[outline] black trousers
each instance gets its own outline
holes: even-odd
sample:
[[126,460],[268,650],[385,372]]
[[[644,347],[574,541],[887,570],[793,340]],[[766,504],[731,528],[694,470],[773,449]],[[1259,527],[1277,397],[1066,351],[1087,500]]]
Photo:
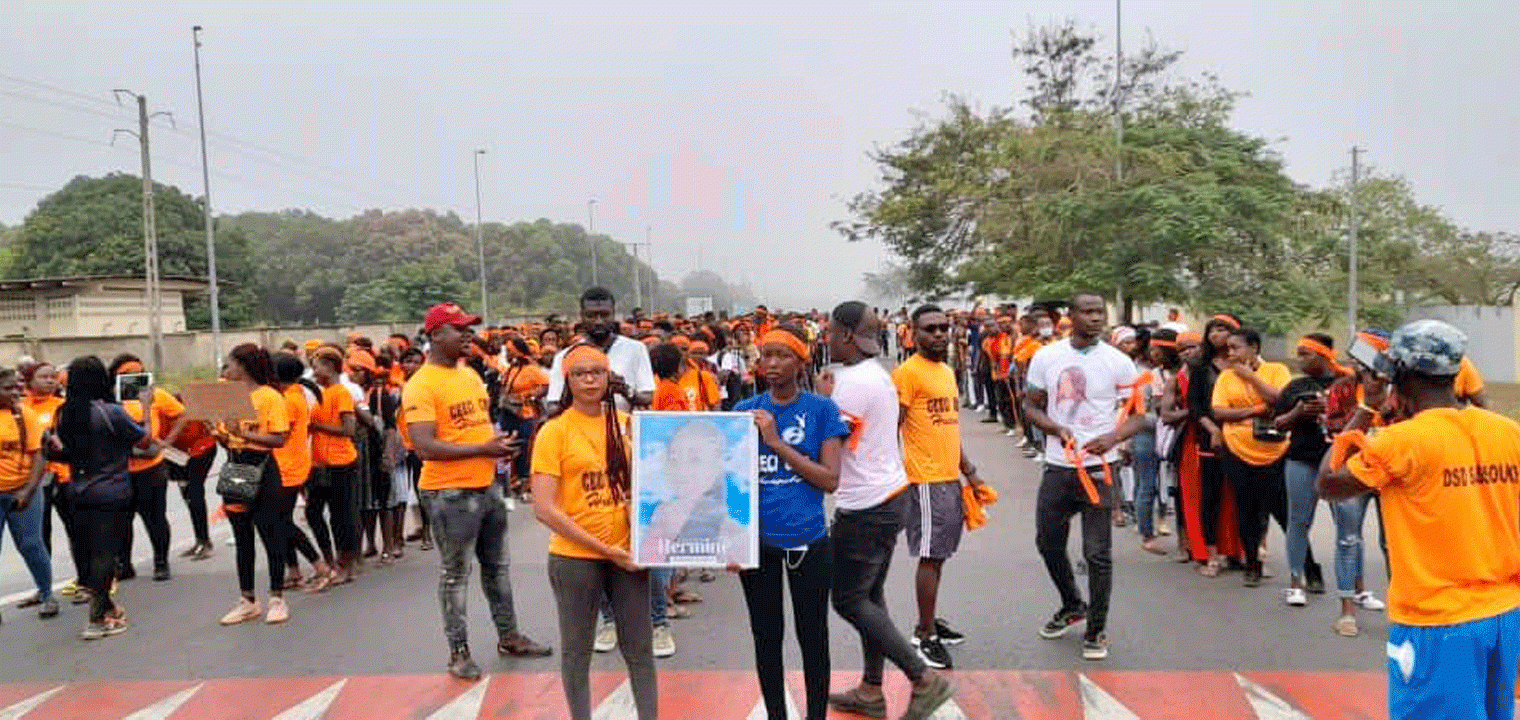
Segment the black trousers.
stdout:
[[926,671],[926,664],[893,623],[886,605],[884,587],[905,513],[907,494],[902,492],[872,508],[855,511],[836,510],[832,539],[834,549],[832,603],[836,611],[857,630],[861,638],[863,662],[862,681],[867,684],[880,686],[883,682],[884,660],[888,658],[903,671],[910,681],[918,681]]
[[124,501],[116,503],[96,504],[75,504],[73,518],[78,555],[84,563],[85,571],[81,576],[81,584],[91,593],[90,622],[99,623],[116,607],[110,596],[111,585],[116,576],[117,566],[123,536],[131,531],[131,501]]
[[[153,550],[153,565],[155,569],[167,567],[170,541],[170,529],[167,519],[167,474],[164,461],[154,467],[130,474],[133,489],[132,512],[142,520]],[[134,533],[129,528],[123,540],[119,561],[123,567],[132,565]]]
[[826,535],[799,552],[761,545],[760,567],[740,573],[753,636],[757,675],[770,720],[787,720],[783,652],[784,635],[783,583],[790,585],[794,625],[802,653],[806,696],[806,718],[820,720],[826,716],[831,665],[830,661],[827,623],[832,571],[832,546]]
[[1200,455],[1201,506],[1200,517],[1204,537],[1207,545],[1217,547],[1218,541],[1218,521],[1221,509],[1223,487],[1225,482],[1224,461],[1220,455],[1225,450],[1220,450],[1211,455]]
[[1089,589],[1087,620],[1087,639],[1094,639],[1105,630],[1112,585],[1112,519],[1110,515],[1112,495],[1102,484],[1102,468],[1090,468],[1089,473],[1098,491],[1099,501],[1093,505],[1075,469],[1047,464],[1037,495],[1036,517],[1038,550],[1059,593],[1063,610],[1081,608],[1083,602],[1067,552],[1067,541],[1072,517],[1080,514],[1082,522],[1083,554],[1088,569]]
[[[1245,550],[1247,569],[1259,572],[1262,568],[1259,551],[1268,529],[1269,520],[1275,519],[1286,535],[1288,516],[1283,459],[1266,466],[1252,465],[1231,454],[1227,454],[1223,459],[1223,470],[1235,494],[1238,528]],[[1305,570],[1306,578],[1322,578],[1322,572],[1309,546],[1306,553]]]
[[[334,540],[338,555],[345,557],[358,550],[358,510],[357,485],[359,478],[357,464],[347,466],[314,468],[312,479],[307,484],[307,500],[305,516],[315,542],[324,560],[330,564],[334,562]],[[324,515],[324,509],[330,521]]]
[[168,472],[171,479],[179,485],[180,493],[189,513],[195,538],[198,544],[210,545],[208,510],[205,498],[205,484],[211,467],[218,452],[214,447],[200,456],[192,456],[186,466],[169,465]]
[[[288,542],[284,528],[294,504],[298,489],[282,487],[277,461],[271,456],[264,465],[258,496],[250,503],[246,503],[247,510],[227,513],[236,543],[236,560],[240,591],[250,597],[255,590],[255,531],[265,548],[271,593],[283,590]],[[257,463],[259,457],[250,453],[234,453],[234,458],[242,462]]]

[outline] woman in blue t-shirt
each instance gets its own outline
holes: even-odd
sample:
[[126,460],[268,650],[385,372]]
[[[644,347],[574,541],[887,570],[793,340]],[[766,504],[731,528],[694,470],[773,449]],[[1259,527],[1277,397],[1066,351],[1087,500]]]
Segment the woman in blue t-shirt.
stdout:
[[807,720],[822,720],[826,717],[830,667],[827,624],[832,558],[824,507],[824,493],[834,491],[838,484],[843,439],[850,433],[832,399],[799,391],[798,381],[810,356],[804,334],[792,326],[784,326],[766,333],[757,344],[761,355],[756,369],[764,376],[770,391],[739,402],[734,410],[752,412],[761,437],[760,457],[759,534],[761,547],[759,567],[740,573],[754,638],[757,673],[770,720],[787,719],[783,661],[783,575],[791,587],[793,616],[804,662]]

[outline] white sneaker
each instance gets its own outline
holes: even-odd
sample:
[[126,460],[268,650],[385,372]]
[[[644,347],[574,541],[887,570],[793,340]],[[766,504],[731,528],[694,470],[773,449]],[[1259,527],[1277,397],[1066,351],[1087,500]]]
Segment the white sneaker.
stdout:
[[1008,429],[1004,434],[1009,437],[1016,437],[1018,434],[1016,430]]
[[1028,436],[1020,435],[1015,446],[1021,449],[1029,447],[1029,441],[1027,437]]
[[598,630],[593,647],[594,652],[605,653],[610,652],[617,647],[617,636],[615,623],[602,623]]
[[667,658],[676,654],[676,644],[672,633],[668,625],[653,627],[653,655],[657,658]]
[[270,597],[268,605],[268,609],[265,618],[266,624],[281,624],[289,620],[289,608],[282,597]]
[[1355,595],[1353,599],[1355,603],[1364,609],[1372,611],[1381,611],[1386,609],[1386,604],[1367,591],[1364,591]]
[[241,597],[236,606],[219,620],[221,625],[236,625],[257,618],[263,614],[260,604],[255,600],[251,600]]
[[505,498],[505,503],[506,509],[510,512],[516,510],[517,504],[515,498],[509,496]]
[[1284,601],[1287,605],[1295,607],[1302,607],[1307,605],[1307,596],[1305,590],[1297,588],[1289,588],[1284,591]]

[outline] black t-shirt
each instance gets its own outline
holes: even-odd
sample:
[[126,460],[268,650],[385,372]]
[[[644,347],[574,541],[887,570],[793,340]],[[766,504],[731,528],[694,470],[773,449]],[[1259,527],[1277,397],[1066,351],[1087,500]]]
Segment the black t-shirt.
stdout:
[[[1288,459],[1318,465],[1330,446],[1319,418],[1310,416],[1298,419],[1289,429],[1291,435],[1287,455]],[[1285,386],[1274,412],[1278,416],[1288,413],[1303,396],[1325,391],[1335,380],[1335,376],[1315,377],[1304,377],[1295,379]]]

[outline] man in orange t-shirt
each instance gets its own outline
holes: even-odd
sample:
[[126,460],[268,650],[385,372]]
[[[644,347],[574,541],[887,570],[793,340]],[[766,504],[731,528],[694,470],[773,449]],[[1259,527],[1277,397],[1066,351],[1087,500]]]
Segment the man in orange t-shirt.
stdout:
[[[1397,330],[1374,369],[1392,381],[1402,405],[1413,413],[1409,419],[1386,426],[1370,440],[1348,434],[1339,438],[1320,470],[1320,495],[1333,502],[1376,491],[1381,499],[1391,565],[1388,611],[1390,622],[1387,650],[1389,717],[1395,720],[1423,718],[1512,718],[1520,649],[1520,455],[1520,424],[1476,406],[1463,407],[1454,390],[1468,338],[1449,324],[1422,319]],[[1364,404],[1381,408],[1385,400],[1369,388]],[[1340,467],[1333,466],[1348,449],[1358,451]]]
[[469,651],[465,599],[472,554],[480,560],[483,589],[499,634],[498,653],[520,657],[544,657],[552,652],[519,632],[512,600],[506,546],[508,513],[503,492],[494,482],[496,460],[521,452],[517,433],[497,433],[491,422],[489,395],[478,373],[460,362],[473,346],[473,327],[482,321],[453,303],[442,303],[428,310],[423,328],[430,341],[427,363],[406,383],[401,403],[415,451],[424,462],[419,483],[422,502],[436,532],[443,568],[440,580],[441,611],[451,655],[448,670],[456,679],[477,680],[481,674]]

